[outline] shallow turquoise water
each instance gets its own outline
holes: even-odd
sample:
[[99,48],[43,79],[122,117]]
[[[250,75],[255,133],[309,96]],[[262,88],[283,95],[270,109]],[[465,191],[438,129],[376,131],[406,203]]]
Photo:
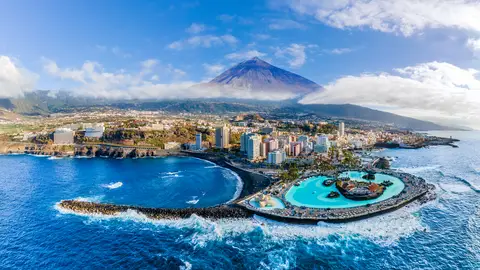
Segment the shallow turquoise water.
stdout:
[[[302,206],[314,208],[348,208],[362,206],[379,202],[390,198],[400,193],[405,187],[404,183],[399,179],[390,175],[380,174],[376,174],[376,179],[371,182],[380,183],[389,180],[394,184],[389,186],[381,196],[375,199],[362,201],[355,201],[348,199],[341,195],[337,198],[327,198],[327,195],[332,191],[337,191],[337,190],[334,184],[329,187],[323,186],[323,181],[332,178],[323,176],[312,177],[304,181],[298,186],[294,186],[286,193],[285,197],[287,201],[296,206]],[[355,180],[366,181],[361,177],[367,173],[355,171],[351,171],[340,174],[341,177],[348,177]]]
[[266,210],[280,209],[284,209],[285,207],[285,206],[281,199],[277,197],[273,196],[271,198],[273,201],[274,202],[272,206],[260,207],[259,203],[256,200],[252,199],[249,201],[250,205],[254,206],[254,207]]

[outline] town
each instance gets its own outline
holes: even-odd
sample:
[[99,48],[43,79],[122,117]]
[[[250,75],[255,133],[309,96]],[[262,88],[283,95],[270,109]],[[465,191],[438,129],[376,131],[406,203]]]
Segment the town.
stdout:
[[[95,146],[108,147],[112,149],[122,149],[122,151],[107,152],[103,154],[118,158],[129,157],[129,153],[135,149],[144,149],[151,150],[146,156],[163,155],[181,151],[200,152],[216,154],[225,154],[251,169],[278,168],[287,164],[310,167],[344,165],[353,167],[360,165],[360,157],[365,157],[365,150],[383,147],[392,147],[415,148],[437,144],[450,144],[455,140],[425,136],[425,134],[395,129],[387,126],[379,127],[372,127],[371,123],[366,124],[351,122],[351,126],[339,119],[325,119],[312,121],[301,119],[267,119],[256,113],[223,116],[203,114],[167,114],[157,111],[108,110],[99,112],[83,112],[72,114],[53,114],[48,117],[24,117],[23,119],[3,120],[0,124],[0,153],[17,153],[26,150],[33,154],[68,156],[78,155],[78,149],[82,147]],[[90,151],[89,155],[96,155]]]

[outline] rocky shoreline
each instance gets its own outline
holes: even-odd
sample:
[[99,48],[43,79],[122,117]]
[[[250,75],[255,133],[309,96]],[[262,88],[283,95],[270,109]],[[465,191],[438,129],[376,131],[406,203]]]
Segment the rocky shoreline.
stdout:
[[135,211],[148,217],[149,218],[157,220],[164,219],[183,219],[188,218],[194,214],[204,218],[212,219],[235,218],[248,218],[252,216],[251,212],[245,209],[231,205],[224,205],[215,207],[203,208],[183,208],[179,209],[169,208],[152,208],[132,206],[108,204],[82,201],[76,200],[64,200],[58,203],[58,207],[80,214],[117,216],[129,210]]

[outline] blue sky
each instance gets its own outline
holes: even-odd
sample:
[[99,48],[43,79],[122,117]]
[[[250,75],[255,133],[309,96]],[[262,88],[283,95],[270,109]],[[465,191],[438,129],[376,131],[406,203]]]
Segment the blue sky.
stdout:
[[[383,108],[396,113],[428,119],[455,122],[472,126],[477,126],[477,111],[470,110],[479,104],[480,82],[476,70],[480,70],[480,1],[427,0],[423,1],[363,0],[315,1],[311,0],[147,1],[34,1],[3,1],[0,16],[0,76],[8,77],[2,86],[4,98],[35,89],[67,90],[82,94],[100,93],[114,97],[125,97],[122,93],[127,92],[134,98],[166,97],[169,93],[213,77],[221,71],[249,57],[257,55],[273,64],[304,76],[325,87],[326,91],[305,98],[304,103],[355,103],[371,107]],[[436,91],[441,91],[441,98],[413,103],[408,96],[421,94],[439,96]],[[402,97],[390,96],[399,91],[405,92]],[[379,96],[370,102],[364,96]],[[446,102],[451,96],[455,104]]]

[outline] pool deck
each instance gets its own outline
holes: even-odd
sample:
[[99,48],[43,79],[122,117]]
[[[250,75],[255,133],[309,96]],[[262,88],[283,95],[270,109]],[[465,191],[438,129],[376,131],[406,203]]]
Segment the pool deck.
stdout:
[[[381,170],[377,169],[373,170],[369,169],[368,171],[389,175],[400,179],[404,182],[405,187],[401,193],[388,199],[375,203],[362,206],[346,208],[313,208],[297,206],[293,205],[285,199],[285,195],[288,191],[295,183],[299,183],[313,176],[335,176],[336,173],[341,173],[350,170],[335,171],[314,175],[310,175],[296,181],[286,184],[277,183],[264,190],[246,197],[242,201],[237,201],[237,205],[255,213],[266,217],[282,221],[293,222],[301,222],[308,223],[321,221],[330,222],[341,222],[352,221],[370,217],[395,210],[424,196],[435,188],[432,184],[427,184],[425,180],[419,177],[406,173],[388,170]],[[249,202],[250,199],[262,193],[264,193],[275,196],[281,199],[285,205],[285,209],[273,209],[265,210],[252,206]],[[366,171],[368,170],[357,169],[352,171]]]

